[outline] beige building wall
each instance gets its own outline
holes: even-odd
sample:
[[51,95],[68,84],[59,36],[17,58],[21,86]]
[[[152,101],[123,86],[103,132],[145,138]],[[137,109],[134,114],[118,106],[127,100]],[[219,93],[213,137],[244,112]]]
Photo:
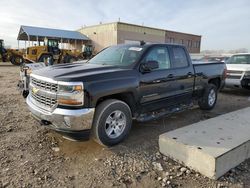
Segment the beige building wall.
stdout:
[[100,24],[100,25],[85,27],[81,28],[79,31],[84,34],[91,39],[96,52],[98,52],[104,48],[113,45],[125,43],[129,43],[142,41],[153,43],[174,43],[181,44],[185,45],[188,49],[190,53],[200,53],[201,36],[197,35],[190,34],[177,32],[154,28],[143,26],[125,23],[119,22],[114,23]]
[[139,41],[143,41],[153,43],[164,43],[165,41],[165,31],[163,30],[146,27],[123,23],[118,23],[117,32],[117,43],[119,44]]
[[195,35],[183,33],[172,31],[170,31],[166,30],[166,34],[165,41],[167,43],[172,43],[181,44],[185,45],[190,53],[200,53],[201,36],[197,35]]
[[79,30],[78,31],[86,35],[91,40],[94,47],[94,51],[97,52],[98,52],[107,47],[112,45],[116,45],[117,43],[117,23],[111,23],[109,24],[102,24],[94,26],[84,27]]

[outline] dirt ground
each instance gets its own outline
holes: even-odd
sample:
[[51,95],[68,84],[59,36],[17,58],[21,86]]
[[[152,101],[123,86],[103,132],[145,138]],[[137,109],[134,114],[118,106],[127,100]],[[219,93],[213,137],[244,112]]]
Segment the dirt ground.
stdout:
[[158,136],[165,132],[229,112],[246,107],[250,106],[250,92],[238,90],[225,90],[219,94],[218,102],[216,108],[210,112],[204,112],[196,108],[155,121],[146,123],[134,123],[129,136],[123,143],[111,148],[105,148],[97,144],[92,140],[85,142],[74,142],[66,140],[59,135],[38,125],[36,121],[32,119],[26,106],[25,101],[19,93],[16,88],[17,81],[19,77],[19,67],[9,65],[5,65],[1,63],[0,68],[0,187],[150,187],[215,187],[250,187],[250,160],[246,161],[216,181],[207,178],[189,169],[185,168],[168,158],[158,153]]

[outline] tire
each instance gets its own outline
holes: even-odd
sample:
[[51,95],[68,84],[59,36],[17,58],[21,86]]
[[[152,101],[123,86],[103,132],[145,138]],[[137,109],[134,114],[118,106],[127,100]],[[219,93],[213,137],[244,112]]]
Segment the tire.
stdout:
[[[55,64],[54,63],[54,61],[51,55],[47,54],[42,55],[39,59],[38,62],[47,62],[48,57],[49,58],[51,59],[51,65]],[[45,64],[48,65],[47,63]]]
[[69,61],[70,56],[69,55],[65,55],[63,58],[63,63],[68,63]]
[[69,55],[66,55],[64,58],[63,63],[74,63],[72,62],[76,61],[78,60],[74,57]]
[[99,104],[96,109],[93,123],[92,132],[95,141],[96,141],[100,144],[106,146],[112,146],[117,144],[124,140],[127,137],[132,125],[132,116],[131,111],[128,105],[122,101],[119,100],[109,99]]
[[27,98],[27,97],[29,94],[29,90],[25,90],[22,92],[22,96],[25,98]]
[[208,84],[207,87],[206,87],[202,97],[201,98],[198,102],[198,104],[200,108],[200,109],[205,110],[212,110],[214,107],[217,101],[217,87],[213,84]]
[[70,57],[69,63],[72,63],[78,60],[74,57],[72,57],[71,59]]
[[10,59],[11,63],[14,65],[19,66],[23,64],[24,62],[24,61],[23,57],[15,55],[13,55]]

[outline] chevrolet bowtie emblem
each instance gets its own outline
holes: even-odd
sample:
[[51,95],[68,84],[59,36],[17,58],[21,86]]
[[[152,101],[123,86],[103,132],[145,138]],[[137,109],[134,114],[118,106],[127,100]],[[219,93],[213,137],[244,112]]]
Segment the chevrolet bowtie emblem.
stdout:
[[33,86],[32,91],[35,95],[39,90],[40,89],[38,89],[34,87]]

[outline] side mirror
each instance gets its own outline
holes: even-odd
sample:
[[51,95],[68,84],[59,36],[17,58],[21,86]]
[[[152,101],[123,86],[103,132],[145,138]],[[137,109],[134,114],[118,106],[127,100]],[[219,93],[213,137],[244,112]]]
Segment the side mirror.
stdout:
[[145,63],[141,64],[140,70],[142,71],[140,72],[150,72],[155,69],[158,69],[159,67],[159,63],[156,61],[148,61]]

